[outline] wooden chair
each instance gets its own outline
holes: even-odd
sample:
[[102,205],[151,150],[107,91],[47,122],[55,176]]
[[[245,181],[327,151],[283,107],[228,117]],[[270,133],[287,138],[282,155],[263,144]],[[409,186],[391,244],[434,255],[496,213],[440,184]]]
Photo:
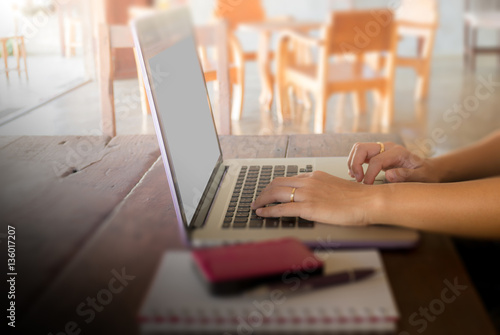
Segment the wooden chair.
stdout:
[[481,30],[493,30],[500,31],[500,7],[497,0],[495,8],[473,8],[470,0],[466,0],[464,20],[465,25],[464,28],[464,60],[467,67],[475,71],[476,63],[476,56],[480,53],[497,53],[500,57],[500,46],[494,47],[480,47],[477,43],[478,32]]
[[[377,131],[381,125],[384,131],[389,127],[393,117],[393,100],[394,62],[397,46],[396,24],[393,19],[393,13],[387,9],[388,22],[384,27],[375,20],[371,11],[345,11],[333,12],[329,22],[322,30],[321,38],[316,38],[290,31],[283,34],[280,38],[278,46],[277,65],[277,105],[278,117],[280,121],[289,118],[290,106],[288,96],[288,90],[290,86],[304,89],[312,93],[315,99],[315,109],[314,132],[319,133],[325,132],[327,104],[328,98],[335,93],[355,92],[360,94],[372,90],[376,92],[376,104],[373,119],[372,130]],[[294,52],[297,45],[318,48],[318,61],[312,64],[301,64],[296,62]],[[364,55],[373,52],[385,52],[387,60],[383,69],[374,69],[364,61]],[[360,29],[374,29],[375,33],[371,30],[366,30],[363,34],[368,38],[360,39]],[[347,54],[355,57],[345,57]],[[331,57],[337,58],[332,62]]]
[[[417,41],[417,50],[415,56],[404,56],[397,54],[395,60],[395,67],[408,67],[413,69],[417,75],[417,82],[414,97],[417,102],[427,99],[430,85],[431,65],[436,31],[439,24],[438,4],[436,0],[403,0],[395,12],[395,17],[398,28],[398,35],[399,41],[409,38],[415,38]],[[383,67],[384,61],[383,55],[377,54],[372,54],[367,57],[367,61],[370,62],[375,69]],[[356,94],[354,104],[362,112],[366,111],[366,105],[365,94]]]
[[[2,56],[4,59],[5,69],[5,73],[8,80],[9,78],[9,72],[16,70],[21,77],[21,71],[25,71],[26,79],[29,79],[28,75],[27,66],[27,58],[25,45],[24,40],[24,36],[20,35],[5,37],[0,38],[0,42],[2,49]],[[7,44],[10,40],[13,50],[13,54],[16,60],[16,68],[9,68],[8,59],[8,51]],[[23,61],[24,69],[21,68],[21,58]]]
[[81,13],[80,3],[74,1],[70,1],[59,4],[56,6],[59,28],[61,51],[63,56],[68,58],[76,56],[76,50],[82,47],[82,41],[78,38],[77,33],[82,30],[82,21],[79,13]]
[[[238,120],[242,117],[243,109],[243,104],[245,84],[245,61],[257,61],[258,53],[254,51],[244,52],[237,38],[234,33],[240,24],[247,22],[260,22],[266,19],[265,12],[260,0],[248,0],[232,2],[225,0],[217,0],[215,4],[215,9],[213,15],[216,19],[223,20],[226,22],[228,29],[228,38],[230,45],[231,54],[230,59],[233,64],[234,70],[231,71],[231,78],[233,99],[233,119]],[[273,54],[271,51],[268,56],[270,60],[273,56]],[[261,41],[261,47],[266,47],[262,45],[266,41]]]
[[[114,91],[113,84],[114,80],[113,57],[112,58],[113,50],[123,48],[134,48],[131,31],[129,26],[121,25],[112,25],[102,24],[99,28],[99,35],[98,58],[97,62],[98,68],[98,80],[100,89],[101,107],[101,125],[103,134],[112,137],[116,136],[116,121],[114,99]],[[228,72],[227,45],[225,26],[220,24],[215,24],[196,28],[197,43],[207,46],[214,45],[220,50],[216,70],[209,70],[205,75],[206,80],[208,81],[217,79],[217,97],[219,108],[219,134],[231,134],[230,111],[230,100]],[[140,70],[138,71],[139,85],[143,91],[144,87]],[[148,109],[150,105],[146,105]]]
[[413,57],[406,57],[398,55],[396,58],[396,67],[412,67],[416,72],[418,76],[415,94],[416,101],[424,100],[428,97],[432,57],[432,53],[434,46],[435,36],[439,23],[438,4],[436,0],[403,0],[396,12],[396,17],[398,28],[398,34],[400,38],[413,37],[417,38],[417,55]]
[[[27,66],[27,56],[24,37],[20,32],[21,13],[17,5],[13,4],[12,7],[12,12],[14,24],[14,28],[12,32],[8,34],[9,36],[0,37],[0,40],[2,56],[4,59],[5,69],[5,73],[8,80],[9,78],[9,71],[17,70],[20,77],[22,71],[24,71],[27,79],[29,79],[28,75]],[[8,49],[7,45],[9,42],[11,43],[13,55],[16,60],[16,68],[9,68],[8,59]],[[23,61],[24,69],[21,68],[21,60]]]

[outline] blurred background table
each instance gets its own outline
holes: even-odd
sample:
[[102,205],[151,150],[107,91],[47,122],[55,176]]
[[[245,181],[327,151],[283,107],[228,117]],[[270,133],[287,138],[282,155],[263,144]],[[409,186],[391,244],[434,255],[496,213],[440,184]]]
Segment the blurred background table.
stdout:
[[[2,186],[0,216],[4,225],[1,233],[5,238],[7,224],[16,228],[16,302],[17,328],[27,334],[67,333],[98,334],[138,334],[136,316],[163,253],[167,250],[186,248],[180,242],[175,214],[156,139],[153,135],[130,135],[111,138],[87,136],[30,137],[0,137],[0,172]],[[425,334],[495,334],[492,324],[449,236],[423,233],[420,245],[412,250],[383,251],[382,255],[401,318],[398,325],[398,334],[414,334],[426,324]],[[220,141],[225,158],[340,156],[346,156],[356,141],[401,141],[397,135],[351,134],[252,136],[221,136]],[[436,302],[442,298],[447,282],[468,286],[442,310]],[[117,285],[116,273],[121,274],[122,289],[111,296],[104,294]],[[421,308],[436,312],[431,321],[425,321]],[[6,262],[6,243],[1,243],[1,261]]]
[[238,27],[243,31],[255,32],[259,35],[259,39],[257,53],[257,58],[259,74],[261,85],[261,93],[259,99],[259,101],[264,110],[270,110],[273,99],[274,75],[271,69],[271,59],[274,54],[271,47],[271,42],[273,35],[287,30],[300,31],[308,31],[318,29],[321,27],[321,23],[312,21],[300,21],[289,19],[283,19],[281,20],[271,20],[259,22],[242,23]]

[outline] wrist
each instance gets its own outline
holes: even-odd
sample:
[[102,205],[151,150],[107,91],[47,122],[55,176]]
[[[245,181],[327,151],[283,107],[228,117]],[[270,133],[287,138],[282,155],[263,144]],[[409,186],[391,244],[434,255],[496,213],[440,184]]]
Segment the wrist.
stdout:
[[366,203],[365,214],[365,220],[367,225],[376,224],[380,224],[389,223],[390,219],[386,216],[390,213],[389,206],[392,200],[392,193],[394,193],[393,189],[395,185],[391,184],[384,184],[382,185],[377,185],[369,186],[368,193],[369,199]]
[[428,158],[427,160],[427,164],[429,172],[430,178],[429,182],[440,183],[446,182],[450,181],[450,172],[443,163],[441,159],[442,158]]

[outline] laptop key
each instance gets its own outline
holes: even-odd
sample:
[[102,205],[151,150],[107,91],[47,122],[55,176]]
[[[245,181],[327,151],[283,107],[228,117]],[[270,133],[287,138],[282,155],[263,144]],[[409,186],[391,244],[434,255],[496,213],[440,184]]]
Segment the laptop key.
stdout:
[[254,219],[250,220],[249,227],[252,228],[261,228],[263,226],[264,222],[265,221],[261,218],[262,219]]
[[296,218],[294,217],[282,217],[281,222],[282,220],[282,222],[281,226],[284,228],[294,228],[296,223]]
[[278,218],[266,218],[265,221],[265,227],[268,228],[278,228],[279,226],[280,219]]
[[235,228],[246,228],[247,224],[246,221],[244,222],[234,222],[232,227]]
[[299,218],[298,223],[298,227],[301,228],[313,228],[314,226],[314,222],[312,221],[301,218]]

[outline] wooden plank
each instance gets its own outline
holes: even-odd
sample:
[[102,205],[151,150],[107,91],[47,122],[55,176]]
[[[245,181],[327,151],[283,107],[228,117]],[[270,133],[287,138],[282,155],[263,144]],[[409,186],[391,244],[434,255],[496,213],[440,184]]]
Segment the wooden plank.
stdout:
[[271,136],[220,136],[219,138],[221,147],[223,152],[224,158],[266,158],[285,157],[288,140],[288,136],[284,135],[273,135]]
[[[97,233],[86,245],[65,270],[55,281],[45,293],[26,318],[32,324],[37,324],[38,330],[43,329],[43,333],[64,331],[67,322],[75,322],[82,333],[95,334],[103,333],[116,334],[133,334],[138,332],[135,323],[138,307],[146,292],[162,254],[167,248],[178,249],[183,247],[179,242],[177,225],[164,169],[161,160],[158,160],[129,196],[125,199]],[[120,293],[113,295],[110,302],[104,306],[99,313],[95,312],[95,319],[89,319],[91,315],[84,311],[94,310],[86,302],[87,297],[96,298],[101,290],[107,289],[113,277],[113,269],[121,274],[122,270],[128,275],[134,277]],[[79,315],[76,309],[82,303],[84,304]],[[116,282],[116,288],[121,285]]]
[[313,134],[309,135],[295,135],[290,137],[287,153],[287,157],[308,157],[331,156],[348,156],[353,145],[357,142],[375,142],[379,141],[384,142],[389,141],[401,144],[402,142],[398,135],[386,134],[356,133],[351,134],[331,134],[317,135]]
[[[444,235],[423,233],[420,245],[416,249],[407,251],[386,251],[382,252],[383,259],[391,285],[401,316],[398,331],[405,331],[411,334],[423,333],[428,334],[496,334],[490,319],[449,237]],[[458,284],[455,292],[450,288]]]
[[[179,239],[179,233],[166,177],[162,163],[159,159],[137,185],[117,208],[69,265],[47,289],[38,302],[34,305],[26,319],[36,326],[37,333],[63,331],[67,322],[75,321],[83,333],[134,334],[138,332],[135,321],[141,301],[145,295],[163,251],[170,249],[184,248]],[[287,136],[275,136],[263,137],[243,136],[241,137],[221,137],[221,144],[225,157],[253,158],[258,157],[284,157],[287,140]],[[95,298],[101,291],[107,288],[113,277],[112,270],[122,271],[135,278],[119,293],[114,295],[109,303],[99,313],[95,312],[95,318],[87,323],[90,314],[79,315],[75,309],[84,302],[83,312],[89,310],[86,301],[87,297]],[[125,171],[121,171],[116,174],[122,178],[126,178]]]
[[5,147],[18,140],[22,137],[20,136],[0,136],[0,150],[1,150]]
[[159,151],[154,136],[127,136],[115,138],[111,140],[101,137],[91,137],[63,136],[61,137],[24,137],[0,151],[0,181],[3,185],[0,192],[1,200],[0,215],[4,223],[16,227],[19,240],[17,256],[21,274],[19,285],[20,289],[16,297],[20,312],[30,304],[53,279],[117,205],[131,190],[159,156]]

